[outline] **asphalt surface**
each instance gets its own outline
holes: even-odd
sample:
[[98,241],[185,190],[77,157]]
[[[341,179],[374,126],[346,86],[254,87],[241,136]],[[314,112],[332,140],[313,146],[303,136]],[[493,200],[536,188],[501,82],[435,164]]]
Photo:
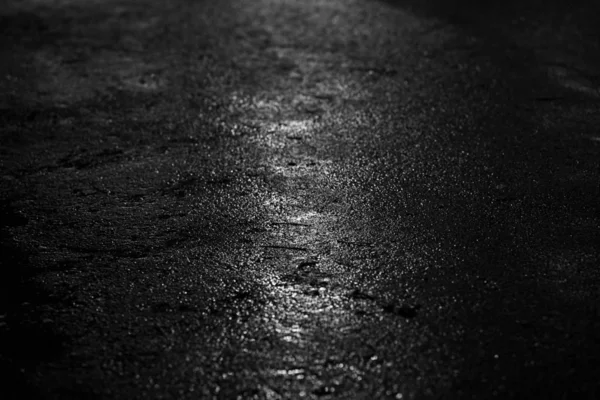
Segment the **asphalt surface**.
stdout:
[[596,23],[599,10],[591,2],[485,1],[266,0],[244,1],[7,0],[0,13],[0,241],[0,357],[2,398],[85,399],[375,399],[598,398],[600,394],[600,33]]

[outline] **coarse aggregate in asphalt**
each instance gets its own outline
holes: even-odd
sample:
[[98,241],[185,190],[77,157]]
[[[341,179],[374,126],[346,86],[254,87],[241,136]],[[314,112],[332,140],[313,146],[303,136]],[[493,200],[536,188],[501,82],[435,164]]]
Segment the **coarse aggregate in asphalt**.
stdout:
[[591,2],[567,1],[255,0],[194,1],[184,0],[6,0],[0,12],[0,354],[1,399],[378,399],[596,398],[600,397],[600,35],[596,21],[600,9]]

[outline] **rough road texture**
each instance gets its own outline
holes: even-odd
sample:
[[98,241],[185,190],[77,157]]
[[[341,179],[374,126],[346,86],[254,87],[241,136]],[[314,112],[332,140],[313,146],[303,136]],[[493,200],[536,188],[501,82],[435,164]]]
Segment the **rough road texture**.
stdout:
[[192,1],[74,0],[8,0],[0,12],[0,225],[0,354],[2,398],[81,399],[307,398],[311,399],[548,398],[597,398],[600,394],[600,196],[599,76],[597,11],[584,2],[526,2],[323,0]]

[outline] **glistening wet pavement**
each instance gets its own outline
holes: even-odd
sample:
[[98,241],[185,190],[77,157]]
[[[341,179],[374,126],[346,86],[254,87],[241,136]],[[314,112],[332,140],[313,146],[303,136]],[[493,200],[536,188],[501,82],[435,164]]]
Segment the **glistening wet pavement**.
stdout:
[[40,1],[9,2],[2,12],[1,149],[2,242],[0,332],[2,371],[12,384],[2,387],[8,398],[267,398],[393,398],[593,398],[598,395],[600,318],[599,277],[599,186],[598,93],[594,8],[586,4],[519,2],[455,2],[282,0],[238,1]]

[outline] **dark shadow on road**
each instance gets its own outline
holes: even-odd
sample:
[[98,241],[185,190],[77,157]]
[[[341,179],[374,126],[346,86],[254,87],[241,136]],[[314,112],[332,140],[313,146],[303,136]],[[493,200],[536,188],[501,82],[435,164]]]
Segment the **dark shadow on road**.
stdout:
[[65,337],[58,332],[53,321],[43,321],[39,306],[56,305],[58,300],[52,297],[48,292],[32,281],[35,273],[29,263],[29,255],[13,238],[9,229],[27,224],[27,218],[12,208],[9,200],[4,200],[0,206],[0,288],[0,369],[4,382],[0,390],[3,399],[40,398],[41,393],[36,392],[24,373],[25,369],[35,368],[38,362],[54,360],[62,354],[66,346]]
[[[457,129],[443,137],[430,137],[432,145],[422,158],[429,158],[430,168],[446,178],[431,184],[442,197],[432,199],[431,208],[420,209],[418,214],[435,218],[416,218],[414,222],[433,231],[446,248],[446,254],[454,253],[462,263],[432,258],[431,263],[453,264],[465,273],[453,288],[470,308],[461,317],[467,330],[465,352],[472,369],[465,370],[455,387],[458,392],[486,391],[494,385],[511,398],[525,398],[536,395],[551,398],[588,397],[598,393],[597,377],[600,349],[597,338],[600,333],[598,287],[600,280],[596,267],[600,261],[597,246],[600,242],[598,168],[598,145],[589,139],[596,136],[600,61],[598,47],[600,32],[596,23],[599,7],[591,2],[543,1],[398,1],[385,2],[455,27],[461,34],[452,45],[469,46],[468,74],[457,72],[445,77],[443,87],[476,87],[466,96],[470,99],[448,105],[441,99],[437,107],[450,109],[452,113],[431,115],[433,126],[461,127],[462,114],[476,117],[470,128]],[[497,368],[508,373],[502,382],[492,372],[492,349],[502,349]],[[467,187],[479,191],[479,198],[467,202],[458,193]],[[440,285],[446,285],[453,273],[451,267],[445,276],[429,277]],[[497,281],[498,289],[487,291],[479,281]],[[449,153],[462,163],[460,168],[448,164]],[[501,85],[490,84],[496,78],[503,80]],[[478,348],[483,349],[481,355],[470,351]]]
[[453,25],[463,32],[483,41],[483,52],[491,54],[501,64],[522,64],[521,73],[527,73],[529,77],[539,79],[542,75],[551,80],[550,84],[558,84],[568,89],[597,97],[600,93],[600,29],[597,23],[600,7],[599,3],[585,0],[569,1],[565,0],[543,1],[534,0],[518,1],[433,0],[429,1],[405,0],[379,0],[393,6],[403,8],[422,16],[437,19]]

